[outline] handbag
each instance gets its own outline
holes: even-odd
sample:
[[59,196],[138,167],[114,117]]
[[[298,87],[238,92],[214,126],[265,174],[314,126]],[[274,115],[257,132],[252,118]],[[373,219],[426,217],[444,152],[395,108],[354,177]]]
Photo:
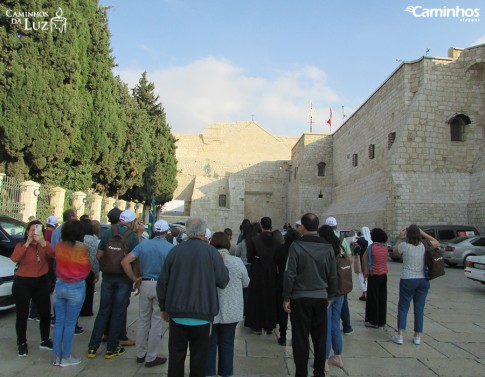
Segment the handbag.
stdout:
[[347,294],[351,292],[353,288],[352,273],[351,262],[342,254],[338,254],[340,255],[336,255],[336,259],[338,280],[338,289],[336,295],[338,296]]
[[439,248],[435,248],[428,239],[423,239],[422,242],[425,248],[424,257],[424,275],[428,280],[432,280],[441,276],[445,275],[445,266],[444,261],[443,254]]

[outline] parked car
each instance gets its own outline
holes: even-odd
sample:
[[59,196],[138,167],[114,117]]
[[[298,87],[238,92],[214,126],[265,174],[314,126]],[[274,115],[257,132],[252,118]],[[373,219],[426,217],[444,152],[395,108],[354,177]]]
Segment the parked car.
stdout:
[[0,254],[6,257],[10,257],[17,243],[24,241],[24,234],[26,226],[26,223],[8,216],[0,215]]
[[485,285],[485,256],[469,256],[466,261],[464,272],[465,276],[469,279],[480,282]]
[[0,256],[0,311],[9,309],[14,307],[15,303],[12,294],[12,288],[14,277],[14,273],[16,264],[8,258],[4,256]]
[[[424,226],[419,226],[419,228],[436,239],[442,243],[446,242],[457,237],[474,236],[481,235],[475,227],[466,225],[422,225]],[[402,256],[397,257],[392,254],[392,249],[397,240],[398,239],[394,239],[388,243],[388,252],[391,259],[395,261],[402,261]]]
[[441,244],[440,246],[444,253],[443,256],[446,264],[452,266],[460,265],[461,266],[465,266],[466,259],[471,256],[480,255],[485,255],[485,236],[479,236],[471,237],[458,237]]

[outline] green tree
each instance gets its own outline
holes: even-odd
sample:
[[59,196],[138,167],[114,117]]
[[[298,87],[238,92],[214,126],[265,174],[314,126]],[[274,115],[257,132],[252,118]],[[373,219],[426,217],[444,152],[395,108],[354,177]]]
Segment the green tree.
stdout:
[[137,102],[140,109],[148,115],[149,121],[145,131],[149,138],[150,147],[147,151],[148,164],[143,174],[143,185],[134,187],[127,193],[130,198],[135,200],[150,202],[153,195],[157,204],[163,204],[172,199],[174,191],[177,185],[176,176],[175,139],[166,120],[166,115],[163,106],[159,101],[159,97],[155,93],[155,88],[154,83],[148,81],[146,72],[144,72],[141,77],[138,83],[133,90],[133,95]]

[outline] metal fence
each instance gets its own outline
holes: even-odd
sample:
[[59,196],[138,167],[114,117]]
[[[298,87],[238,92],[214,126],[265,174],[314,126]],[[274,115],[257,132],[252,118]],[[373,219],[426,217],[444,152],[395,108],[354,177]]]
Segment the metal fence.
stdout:
[[21,193],[25,191],[25,186],[22,185],[22,181],[16,179],[8,176],[3,176],[3,180],[0,176],[0,214],[9,216],[19,220],[23,219],[21,213],[25,207],[25,205],[20,203]]
[[54,214],[55,208],[51,205],[52,189],[54,187],[47,185],[43,184],[39,189],[40,193],[38,197],[37,207],[36,218],[41,220],[41,221],[45,222],[47,217]]

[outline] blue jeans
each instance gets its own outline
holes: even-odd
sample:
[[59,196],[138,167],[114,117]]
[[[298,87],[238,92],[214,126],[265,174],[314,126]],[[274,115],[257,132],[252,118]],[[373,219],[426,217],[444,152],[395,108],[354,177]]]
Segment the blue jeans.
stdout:
[[[214,324],[212,327],[206,371],[205,376],[213,376],[218,375],[222,377],[233,376],[234,372],[233,368],[234,348],[235,333],[237,323],[223,324]],[[217,372],[216,371],[216,363],[217,353],[218,355]]]
[[418,278],[414,279],[401,279],[399,287],[398,318],[398,330],[406,330],[407,314],[409,310],[411,300],[413,300],[414,314],[414,331],[420,333],[423,331],[424,309],[426,299],[430,284],[428,280],[424,278]]
[[76,322],[85,299],[85,280],[75,283],[68,283],[58,279],[56,283],[54,294],[54,299],[56,318],[53,333],[53,353],[55,357],[60,357],[67,358],[71,356],[71,350],[75,329]]
[[352,328],[350,320],[350,313],[348,303],[347,293],[343,296],[343,301],[341,313],[342,326],[344,331]]
[[109,351],[116,351],[118,345],[121,332],[124,325],[124,317],[128,304],[132,289],[132,281],[123,274],[103,274],[101,289],[100,304],[98,313],[95,322],[88,348],[97,350],[99,348],[105,327],[109,319],[110,322],[107,349]]
[[342,307],[344,300],[345,295],[344,295],[333,298],[330,306],[327,310],[327,332],[326,355],[326,359],[329,359],[331,349],[333,349],[335,355],[341,355],[343,347],[342,343],[342,334],[340,328],[340,320]]

